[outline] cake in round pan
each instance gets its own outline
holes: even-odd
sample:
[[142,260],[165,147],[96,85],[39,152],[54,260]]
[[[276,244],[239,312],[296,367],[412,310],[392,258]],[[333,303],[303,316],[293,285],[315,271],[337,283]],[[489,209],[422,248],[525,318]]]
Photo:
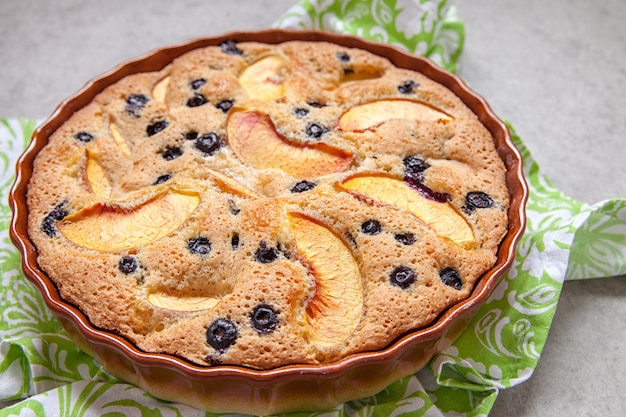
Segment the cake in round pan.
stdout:
[[294,41],[277,44],[226,41],[219,46],[201,47],[177,58],[160,71],[133,74],[106,88],[58,129],[36,159],[28,190],[29,234],[38,251],[38,264],[57,286],[62,297],[82,310],[94,326],[122,335],[143,351],[175,355],[203,367],[230,363],[264,370],[290,364],[330,363],[354,353],[382,349],[411,330],[426,327],[451,306],[468,297],[476,281],[494,265],[499,244],[507,231],[509,199],[504,168],[489,132],[453,92],[416,71],[398,68],[383,58],[363,50],[322,42]]

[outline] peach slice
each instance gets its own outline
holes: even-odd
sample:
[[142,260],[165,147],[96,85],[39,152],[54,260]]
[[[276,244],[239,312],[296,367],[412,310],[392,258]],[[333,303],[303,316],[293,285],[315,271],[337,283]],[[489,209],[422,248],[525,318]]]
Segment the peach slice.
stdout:
[[170,78],[171,77],[167,76],[157,82],[153,88],[152,93],[153,98],[157,101],[162,102],[164,102],[167,89],[170,79]]
[[165,293],[150,293],[147,300],[152,304],[158,307],[170,310],[181,311],[196,311],[210,309],[216,306],[219,302],[221,298],[203,297],[195,297],[191,296],[187,297],[164,294]]
[[408,211],[421,220],[440,236],[447,238],[467,249],[472,249],[476,247],[476,240],[472,229],[466,220],[448,201],[438,202],[424,197],[404,181],[380,174],[378,175],[359,175],[350,177],[339,184],[339,188],[357,195],[366,197],[382,203],[399,207]]
[[361,132],[374,129],[387,120],[398,119],[421,121],[426,122],[447,121],[451,120],[451,117],[440,111],[428,105],[414,101],[399,99],[385,99],[356,106],[347,111],[340,117],[339,122],[340,129],[344,131]]
[[316,292],[306,308],[306,319],[311,338],[314,343],[321,346],[332,346],[342,343],[357,328],[363,313],[363,283],[357,262],[348,246],[335,232],[311,218],[300,213],[290,212],[288,216],[290,226],[295,238],[297,250],[303,263],[308,267],[315,278]]
[[180,190],[169,190],[136,207],[126,208],[114,205],[99,203],[93,206],[85,208],[67,217],[57,226],[62,234],[68,239],[79,246],[100,251],[114,251],[133,248],[147,244],[163,237],[180,227],[201,201],[199,195],[195,192]]
[[109,199],[111,192],[111,184],[104,170],[91,152],[87,152],[87,158],[85,170],[86,176],[86,181],[89,188],[93,193],[105,199]]
[[350,72],[343,75],[341,82],[341,86],[343,86],[358,82],[373,80],[377,79],[383,76],[384,72],[382,71],[375,71],[371,72]]
[[254,198],[260,198],[260,196],[251,190],[248,189],[240,183],[229,177],[216,171],[206,168],[206,171],[212,176],[216,183],[219,188],[224,192],[231,194],[238,195],[243,197]]
[[251,98],[258,99],[272,100],[281,98],[284,94],[283,81],[280,71],[284,64],[283,58],[275,55],[268,55],[255,62],[243,70],[239,77],[239,82]]
[[116,124],[112,122],[109,124],[109,128],[111,132],[111,134],[115,142],[118,147],[125,155],[130,156],[130,150],[126,141],[122,136],[119,131]]
[[260,112],[239,110],[232,112],[228,120],[227,129],[228,141],[235,154],[244,162],[258,169],[277,168],[296,178],[306,178],[315,177],[347,170],[352,165],[353,156],[350,152],[342,150],[320,142],[313,144],[293,144],[287,141],[278,134],[270,117]]

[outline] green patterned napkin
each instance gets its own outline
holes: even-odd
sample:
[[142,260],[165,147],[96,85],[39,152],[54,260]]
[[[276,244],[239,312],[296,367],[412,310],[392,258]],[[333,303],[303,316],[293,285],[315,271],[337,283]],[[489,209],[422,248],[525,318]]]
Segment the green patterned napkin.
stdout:
[[[317,416],[394,416],[406,413],[416,416],[479,416],[488,414],[500,390],[519,384],[532,375],[547,337],[564,279],[582,279],[626,274],[626,199],[616,199],[589,206],[573,200],[554,188],[540,170],[515,132],[512,137],[524,156],[524,166],[530,187],[527,230],[519,245],[514,265],[465,331],[451,347],[436,356],[424,370],[394,383],[376,396],[348,402]],[[57,321],[46,308],[39,293],[22,275],[20,255],[7,238],[10,219],[7,197],[13,178],[15,161],[27,144],[38,121],[29,119],[0,120],[0,412],[0,416],[20,415],[81,416],[88,415],[213,416],[187,406],[158,400],[138,388],[116,379],[103,370],[98,362],[76,348]],[[293,7],[278,21],[277,27],[316,28],[351,34],[404,47],[432,59],[453,72],[463,47],[464,28],[449,1],[383,0],[368,2],[349,0],[303,0]]]

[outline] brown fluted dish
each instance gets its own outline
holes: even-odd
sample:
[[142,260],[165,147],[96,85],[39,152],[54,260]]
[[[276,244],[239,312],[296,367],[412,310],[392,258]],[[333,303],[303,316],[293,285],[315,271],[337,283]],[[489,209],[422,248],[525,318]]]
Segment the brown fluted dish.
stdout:
[[[525,221],[524,209],[528,194],[523,172],[521,156],[512,141],[507,127],[493,112],[485,100],[472,91],[461,79],[425,59],[387,45],[367,41],[359,38],[318,31],[272,30],[254,32],[235,32],[209,38],[196,39],[180,45],[158,49],[145,56],[122,64],[111,71],[91,81],[78,93],[61,103],[53,114],[35,131],[32,141],[18,162],[16,180],[10,195],[13,218],[10,233],[13,241],[23,255],[23,269],[26,277],[34,283],[41,292],[46,303],[79,347],[98,359],[111,374],[141,387],[159,398],[180,402],[213,412],[238,412],[254,414],[271,414],[295,411],[325,410],[343,402],[376,394],[394,381],[418,371],[438,352],[448,347],[465,328],[513,262],[517,243],[524,231]],[[358,48],[387,59],[396,67],[415,71],[446,87],[468,107],[493,137],[495,148],[506,169],[506,186],[509,195],[508,224],[498,249],[496,263],[475,282],[468,297],[448,308],[426,327],[404,333],[384,347],[370,351],[360,351],[327,361],[302,364],[294,363],[262,369],[253,362],[251,366],[222,363],[214,358],[206,365],[171,354],[147,352],[116,332],[108,331],[93,325],[81,309],[62,298],[56,285],[39,265],[37,248],[29,236],[27,195],[35,158],[56,131],[76,112],[85,107],[102,91],[129,75],[162,70],[179,56],[201,48],[218,45],[231,40],[238,42],[257,42],[267,44],[278,44],[289,41],[324,41],[347,48]]]

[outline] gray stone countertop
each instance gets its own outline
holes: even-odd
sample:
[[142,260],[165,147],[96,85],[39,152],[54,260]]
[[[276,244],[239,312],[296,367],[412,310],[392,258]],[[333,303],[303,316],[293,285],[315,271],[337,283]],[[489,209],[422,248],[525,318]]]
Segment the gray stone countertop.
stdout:
[[[626,196],[626,2],[620,0],[593,2],[579,0],[529,1],[499,0],[469,0],[457,2],[459,13],[466,25],[466,43],[459,74],[476,91],[488,100],[497,114],[511,122],[552,183],[573,198],[591,204],[610,198]],[[98,1],[64,0],[3,0],[0,4],[0,79],[4,83],[0,100],[0,117],[48,117],[60,101],[78,91],[88,79],[107,71],[126,59],[142,55],[153,49],[193,38],[242,29],[268,28],[295,0],[200,1],[196,0],[158,1],[116,0]],[[500,393],[491,416],[626,416],[624,389],[626,385],[626,277],[566,282],[550,334],[534,375],[525,383]]]

